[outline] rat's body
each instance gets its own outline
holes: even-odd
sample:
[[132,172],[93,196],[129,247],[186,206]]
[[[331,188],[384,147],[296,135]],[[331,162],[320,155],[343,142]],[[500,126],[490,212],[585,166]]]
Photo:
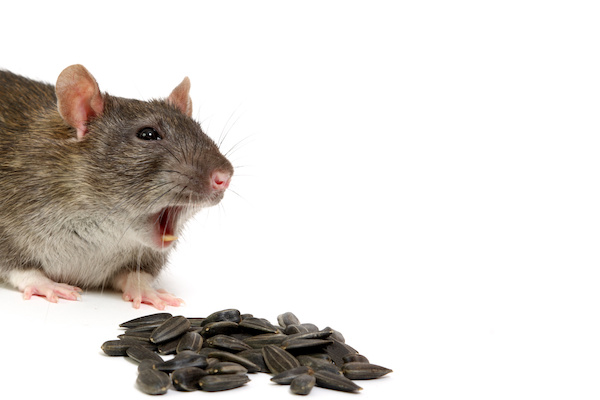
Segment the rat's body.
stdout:
[[79,297],[80,287],[93,288],[111,287],[123,291],[123,297],[138,306],[143,301],[164,309],[165,304],[178,305],[180,300],[164,292],[152,289],[152,282],[163,266],[183,223],[201,208],[219,203],[234,170],[215,145],[191,118],[191,104],[187,77],[166,99],[147,102],[120,98],[101,93],[93,77],[81,66],[71,66],[61,73],[56,87],[27,79],[6,71],[0,71],[0,277],[24,292],[25,299],[36,293],[56,302],[58,297],[73,299]]

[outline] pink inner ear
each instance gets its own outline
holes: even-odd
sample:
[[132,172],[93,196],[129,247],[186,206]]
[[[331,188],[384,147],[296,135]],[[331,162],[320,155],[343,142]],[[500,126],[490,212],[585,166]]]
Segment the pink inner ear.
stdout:
[[193,112],[192,100],[189,94],[191,83],[188,77],[185,77],[181,83],[172,91],[167,100],[181,110],[185,114],[191,117]]
[[86,124],[93,118],[101,114],[104,108],[104,102],[98,86],[92,75],[82,65],[74,65],[65,69],[60,75],[57,81],[56,90],[59,112],[65,121],[77,130],[77,138],[81,141],[87,132],[87,128]]

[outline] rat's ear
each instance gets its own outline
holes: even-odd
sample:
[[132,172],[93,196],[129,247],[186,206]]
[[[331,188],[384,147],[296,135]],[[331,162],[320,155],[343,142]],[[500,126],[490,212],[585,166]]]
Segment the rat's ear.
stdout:
[[181,83],[172,91],[168,98],[168,102],[175,106],[188,116],[191,117],[193,112],[192,105],[192,101],[189,93],[191,85],[189,77],[185,77]]
[[81,65],[72,65],[63,70],[57,79],[56,88],[56,94],[58,102],[58,110],[63,119],[71,126],[77,130],[77,139],[81,141],[87,132],[87,128],[86,124],[93,118],[103,113],[104,105],[104,99],[103,99],[96,81],[86,68]]

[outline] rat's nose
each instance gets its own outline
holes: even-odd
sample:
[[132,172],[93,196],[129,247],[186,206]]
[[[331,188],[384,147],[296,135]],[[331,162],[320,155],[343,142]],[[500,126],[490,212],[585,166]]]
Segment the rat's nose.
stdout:
[[230,173],[218,170],[215,170],[211,175],[211,185],[214,190],[223,191],[228,187],[231,180],[231,175]]

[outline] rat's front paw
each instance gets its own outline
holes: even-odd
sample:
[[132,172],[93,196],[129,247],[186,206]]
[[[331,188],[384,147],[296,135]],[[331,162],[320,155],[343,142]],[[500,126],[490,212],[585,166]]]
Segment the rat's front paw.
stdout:
[[50,302],[57,303],[59,298],[70,300],[78,300],[81,296],[82,289],[70,285],[50,281],[46,282],[43,282],[26,286],[23,290],[23,299],[29,300],[34,295],[45,297]]
[[139,309],[142,303],[151,305],[160,310],[164,310],[167,305],[172,306],[180,306],[184,301],[161,289],[157,290],[150,288],[145,289],[134,289],[131,291],[125,291],[122,298],[126,301],[131,301],[135,309]]
[[152,284],[155,279],[151,275],[143,272],[131,272],[120,276],[115,281],[115,286],[123,291],[123,300],[132,302],[135,309],[140,308],[142,303],[151,305],[159,310],[163,310],[167,305],[172,306],[179,306],[183,304],[183,300],[161,289],[159,290],[154,289]]

